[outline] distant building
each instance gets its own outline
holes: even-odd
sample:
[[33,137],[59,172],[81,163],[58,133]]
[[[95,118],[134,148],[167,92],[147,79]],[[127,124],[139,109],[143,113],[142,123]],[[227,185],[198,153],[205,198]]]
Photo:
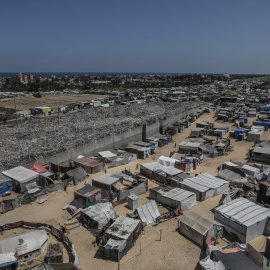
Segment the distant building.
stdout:
[[18,82],[25,84],[29,84],[28,83],[33,81],[34,79],[33,74],[28,74],[18,73],[20,74],[16,74],[16,79],[17,77]]

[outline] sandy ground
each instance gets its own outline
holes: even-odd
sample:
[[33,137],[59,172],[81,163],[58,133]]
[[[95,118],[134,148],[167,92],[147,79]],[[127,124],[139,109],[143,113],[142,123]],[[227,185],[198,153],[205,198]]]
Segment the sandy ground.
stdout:
[[[30,108],[32,108],[40,106],[46,107],[50,107],[54,109],[57,109],[58,107],[65,106],[72,103],[84,102],[89,101],[93,99],[99,98],[103,98],[107,97],[103,95],[81,94],[54,94],[50,95],[45,95],[41,98],[36,98],[32,96],[22,97],[17,97],[16,100],[17,111],[23,110],[27,110]],[[10,108],[14,108],[14,99],[12,98],[7,98],[9,99],[4,99],[0,100],[0,107]]]
[[[119,267],[118,263],[101,259],[94,257],[98,249],[91,244],[95,239],[84,227],[80,226],[69,231],[69,236],[74,245],[79,258],[82,269],[109,269],[113,270],[120,269],[195,269],[200,269],[197,262],[204,257],[201,248],[177,232],[178,223],[181,216],[161,223],[158,226],[150,224],[145,229],[145,233],[139,238],[134,246],[123,258]],[[66,192],[51,194],[47,194],[41,197],[49,200],[40,206],[36,201],[30,205],[26,205],[0,216],[0,224],[22,220],[38,222],[46,222],[50,224],[61,224],[69,222],[74,222],[75,218],[69,221],[70,215],[61,209],[73,199],[74,190],[78,189],[84,185],[84,182],[74,187],[69,187]],[[232,139],[231,144],[234,150],[230,154],[213,159],[206,160],[198,167],[196,171],[191,172],[192,175],[199,172],[206,172],[216,176],[217,174],[217,167],[226,161],[232,160],[245,162],[247,152],[252,143],[244,141],[238,142]],[[173,137],[173,142],[163,148],[157,149],[156,154],[151,156],[145,160],[138,160],[138,163],[142,163],[156,161],[160,155],[169,156],[169,153],[176,150],[174,147],[175,142],[178,144],[185,140],[193,140],[188,138],[191,128],[196,127],[196,122],[187,129]],[[212,218],[215,216],[211,210],[218,205],[221,195],[220,195],[202,202],[197,202],[197,205],[191,210],[197,210]],[[261,236],[252,241],[252,245],[260,251],[264,251],[265,236]],[[119,172],[125,169],[129,169],[135,173],[136,163],[132,163],[127,165],[106,170],[109,172]],[[115,208],[118,215],[125,215],[132,210],[129,210],[124,203]],[[206,121],[213,122],[213,113],[202,115],[197,121]],[[149,192],[140,196],[139,205],[140,206],[148,202]],[[230,123],[215,122],[215,127],[224,126],[229,126],[230,130],[236,128]],[[104,173],[98,173],[90,177],[86,182],[91,184],[91,177],[95,177]],[[220,239],[220,246],[227,244],[225,239]],[[149,180],[149,189],[157,185]],[[264,139],[270,139],[269,131],[265,133]],[[159,207],[161,213],[166,212],[166,209]],[[162,239],[160,242],[160,230],[162,230]],[[251,124],[253,119],[249,119],[249,124]],[[7,237],[5,233],[0,237]]]

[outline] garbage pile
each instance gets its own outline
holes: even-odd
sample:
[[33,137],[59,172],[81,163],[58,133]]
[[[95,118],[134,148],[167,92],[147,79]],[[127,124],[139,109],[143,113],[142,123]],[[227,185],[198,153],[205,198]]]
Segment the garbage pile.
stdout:
[[1,127],[0,134],[1,139],[0,144],[0,169],[8,169],[20,165],[26,164],[33,161],[37,158],[43,156],[49,156],[64,151],[69,148],[89,143],[93,140],[103,138],[109,136],[113,133],[117,134],[145,123],[150,124],[161,118],[168,117],[192,107],[198,107],[198,103],[177,103],[158,102],[158,103],[136,104],[121,106],[122,105],[105,108],[91,108],[83,110],[79,112],[64,114],[58,116],[48,117],[41,119],[31,119],[17,126],[9,127]]

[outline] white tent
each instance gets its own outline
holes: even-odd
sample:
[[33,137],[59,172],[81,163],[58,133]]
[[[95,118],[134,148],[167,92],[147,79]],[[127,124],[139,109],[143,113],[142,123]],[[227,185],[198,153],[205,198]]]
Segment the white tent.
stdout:
[[2,239],[0,239],[0,254],[11,253],[15,254],[13,253],[17,252],[17,256],[21,259],[23,260],[40,255],[45,249],[47,245],[48,241],[48,237],[46,232],[47,231],[43,229],[41,230],[31,230],[24,233],[14,235],[10,237]]
[[181,210],[183,211],[187,210],[196,205],[196,197],[195,193],[191,192],[179,188],[175,188],[169,191],[159,190],[157,193],[157,202],[158,202],[173,208],[178,208],[176,207],[181,206]]
[[227,191],[229,190],[229,182],[206,173],[201,173],[203,174],[200,174],[195,177],[186,179],[180,183],[181,188],[185,190],[191,191],[195,193],[198,201],[203,201],[208,198],[212,197]]
[[6,176],[12,179],[15,187],[14,191],[22,192],[27,191],[27,185],[31,184],[35,184],[39,177],[39,173],[33,171],[25,168],[21,166],[19,166],[12,169],[1,172]]
[[179,230],[179,231],[190,239],[202,246],[204,245],[204,240],[206,236],[206,235],[208,231],[211,239],[212,240],[214,240],[216,236],[222,236],[223,232],[223,226],[215,221],[206,216],[202,213],[195,211],[191,211],[187,213],[180,219]]
[[227,203],[220,206],[215,209],[215,219],[224,225],[226,229],[237,234],[241,241],[245,243],[263,234],[268,216],[270,216],[270,209],[260,206],[249,200],[244,198],[239,198]]
[[117,215],[111,203],[107,202],[105,203],[100,203],[81,210],[82,214],[83,223],[85,223],[88,227],[90,229],[93,231],[98,230],[100,230],[112,220],[116,219]]
[[158,160],[158,164],[159,163],[164,166],[170,166],[175,167],[175,163],[179,160],[163,156],[160,156]]

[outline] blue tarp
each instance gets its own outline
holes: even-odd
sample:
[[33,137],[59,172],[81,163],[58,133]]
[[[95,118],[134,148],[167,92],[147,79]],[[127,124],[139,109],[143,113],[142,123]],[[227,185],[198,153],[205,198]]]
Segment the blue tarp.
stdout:
[[248,122],[248,119],[245,117],[239,117],[239,119],[243,119],[245,124],[246,123]]
[[9,192],[13,190],[12,182],[11,180],[9,181],[3,182],[1,183],[0,181],[0,196],[2,196],[6,194],[6,192]]
[[253,125],[256,126],[262,126],[270,128],[270,122],[258,121],[253,121]]
[[235,139],[239,139],[239,134],[242,134],[247,132],[247,130],[245,129],[238,129],[234,131],[234,137]]

